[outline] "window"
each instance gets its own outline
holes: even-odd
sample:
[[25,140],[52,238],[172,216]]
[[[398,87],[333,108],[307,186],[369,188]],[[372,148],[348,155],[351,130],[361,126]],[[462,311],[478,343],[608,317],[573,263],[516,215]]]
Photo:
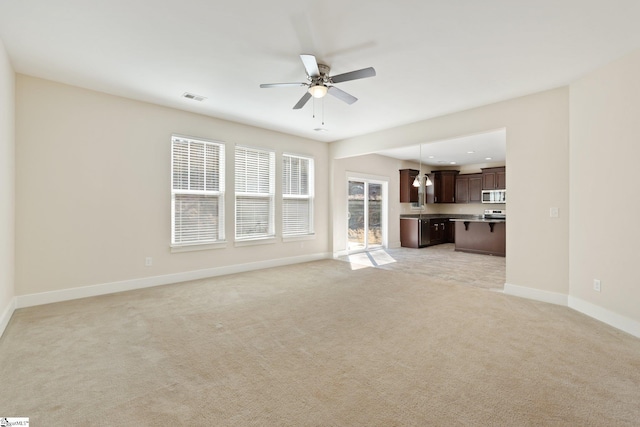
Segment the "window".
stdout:
[[275,153],[272,151],[236,146],[235,153],[235,198],[236,203],[235,232],[237,240],[247,240],[274,237],[275,233],[274,226],[275,163]]
[[224,196],[225,186],[224,181],[225,145],[221,143],[172,136],[172,235],[171,244],[177,246],[184,245],[212,243],[224,240]]
[[313,159],[299,156],[284,154],[283,159],[282,187],[283,197],[282,209],[283,211],[283,236],[306,235],[313,233],[313,205],[314,187],[313,178],[314,174],[313,169]]

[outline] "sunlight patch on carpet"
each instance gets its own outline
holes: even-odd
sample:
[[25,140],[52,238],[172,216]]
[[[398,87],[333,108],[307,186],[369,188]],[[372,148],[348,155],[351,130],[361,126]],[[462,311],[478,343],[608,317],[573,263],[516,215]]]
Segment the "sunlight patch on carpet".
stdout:
[[340,257],[339,260],[349,262],[352,270],[357,270],[365,268],[376,267],[397,262],[396,260],[383,249],[373,251],[351,254],[344,257]]

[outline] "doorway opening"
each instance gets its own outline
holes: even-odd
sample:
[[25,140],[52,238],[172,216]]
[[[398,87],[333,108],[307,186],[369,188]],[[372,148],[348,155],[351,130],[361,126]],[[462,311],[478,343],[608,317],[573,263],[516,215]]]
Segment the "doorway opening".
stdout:
[[347,249],[349,253],[387,247],[387,193],[388,185],[387,181],[355,177],[349,177],[348,181],[347,202],[348,207],[347,218]]

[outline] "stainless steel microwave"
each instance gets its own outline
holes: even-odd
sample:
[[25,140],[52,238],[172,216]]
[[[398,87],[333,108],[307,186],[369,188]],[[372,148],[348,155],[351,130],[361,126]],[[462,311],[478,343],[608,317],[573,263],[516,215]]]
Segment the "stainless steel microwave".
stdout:
[[482,203],[502,203],[502,204],[506,203],[506,190],[482,190]]

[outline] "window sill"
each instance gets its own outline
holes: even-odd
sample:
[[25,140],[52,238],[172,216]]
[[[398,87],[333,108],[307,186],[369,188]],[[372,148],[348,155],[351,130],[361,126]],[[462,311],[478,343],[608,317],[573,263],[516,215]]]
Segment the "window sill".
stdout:
[[171,245],[170,250],[171,253],[176,253],[197,251],[217,249],[223,249],[227,247],[227,241],[220,241],[222,242],[200,244],[178,245]]
[[315,240],[316,237],[314,232],[310,234],[298,235],[283,236],[282,239],[283,242],[293,242],[298,241]]
[[258,245],[272,244],[276,243],[276,241],[275,237],[267,237],[265,238],[260,238],[243,240],[239,240],[235,241],[234,246],[237,247],[249,246]]

